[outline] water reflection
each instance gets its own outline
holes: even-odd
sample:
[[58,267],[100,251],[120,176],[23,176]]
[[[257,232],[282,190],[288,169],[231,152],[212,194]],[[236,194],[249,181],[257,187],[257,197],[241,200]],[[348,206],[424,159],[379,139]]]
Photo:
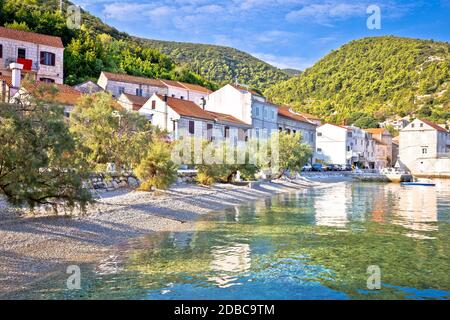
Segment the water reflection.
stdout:
[[[172,299],[389,299],[446,299],[450,298],[450,185],[446,181],[435,188],[404,188],[397,184],[341,183],[328,188],[302,190],[295,194],[286,194],[202,217],[195,231],[152,234],[134,243],[124,256],[102,264],[98,269],[103,271],[83,278],[90,284],[75,298],[93,298]],[[382,290],[375,292],[367,290],[367,266],[379,265],[382,271]],[[126,260],[124,267],[118,268],[116,262]],[[48,288],[52,295],[58,295],[58,289]],[[45,295],[46,290],[40,290],[38,294]]]

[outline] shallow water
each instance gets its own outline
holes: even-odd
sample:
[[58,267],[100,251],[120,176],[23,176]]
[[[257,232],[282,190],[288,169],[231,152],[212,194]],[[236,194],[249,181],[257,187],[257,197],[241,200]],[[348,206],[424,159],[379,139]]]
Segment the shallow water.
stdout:
[[[398,184],[340,183],[328,188],[306,190],[293,194],[279,196],[202,217],[193,232],[159,233],[135,241],[126,249],[97,266],[83,266],[82,271],[82,290],[65,290],[66,278],[50,278],[25,295],[29,298],[111,299],[450,299],[450,181],[438,181],[437,187],[402,187]],[[381,289],[373,290],[368,288],[368,266],[380,267]]]

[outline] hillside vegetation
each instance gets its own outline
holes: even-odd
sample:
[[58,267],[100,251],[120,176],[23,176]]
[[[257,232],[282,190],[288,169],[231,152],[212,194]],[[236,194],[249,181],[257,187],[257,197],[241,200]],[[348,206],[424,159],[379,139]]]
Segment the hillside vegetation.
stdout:
[[[178,80],[198,84],[214,89],[216,85],[193,72],[189,68],[177,65],[167,56],[155,49],[142,47],[129,36],[103,23],[97,18],[85,12],[82,12],[82,24],[81,29],[73,30],[67,27],[65,15],[59,11],[59,0],[23,0],[19,2],[15,0],[0,0],[0,25],[17,29],[61,37],[65,46],[64,64],[65,82],[71,85],[90,79],[96,80],[102,71],[117,72],[146,77]],[[65,0],[64,8],[71,3]]]
[[379,121],[393,114],[404,116],[410,114],[442,122],[450,119],[450,43],[393,37],[368,38],[353,41],[330,53],[309,69],[297,77],[275,85],[266,91],[267,96],[276,102],[291,104],[297,108],[324,117],[327,121],[342,122],[357,113],[369,122],[374,118]]
[[191,69],[204,77],[221,85],[237,81],[258,90],[262,91],[275,84],[281,81],[288,80],[291,76],[289,73],[276,68],[246,53],[233,48],[213,45],[186,43],[139,39],[143,46],[157,49],[166,54],[178,64],[187,65]]

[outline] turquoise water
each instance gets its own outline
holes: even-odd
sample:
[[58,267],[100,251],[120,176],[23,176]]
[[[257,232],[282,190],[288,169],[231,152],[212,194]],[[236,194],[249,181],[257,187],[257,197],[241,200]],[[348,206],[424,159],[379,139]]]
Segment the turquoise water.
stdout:
[[[450,183],[439,180],[437,187],[402,187],[397,184],[341,183],[328,188],[304,190],[295,194],[282,195],[202,217],[197,223],[195,231],[154,234],[138,240],[101,265],[83,267],[82,290],[72,291],[65,290],[65,279],[49,279],[30,295],[37,298],[98,299],[106,298],[119,299],[450,299]],[[381,290],[370,290],[367,285],[369,266],[378,266],[380,270]]]

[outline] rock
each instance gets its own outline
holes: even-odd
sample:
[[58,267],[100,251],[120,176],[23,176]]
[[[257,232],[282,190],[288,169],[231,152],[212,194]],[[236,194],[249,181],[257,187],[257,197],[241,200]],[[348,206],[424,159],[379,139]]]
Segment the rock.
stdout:
[[129,177],[128,180],[128,185],[133,188],[135,188],[139,186],[139,184],[138,180],[132,177]]

